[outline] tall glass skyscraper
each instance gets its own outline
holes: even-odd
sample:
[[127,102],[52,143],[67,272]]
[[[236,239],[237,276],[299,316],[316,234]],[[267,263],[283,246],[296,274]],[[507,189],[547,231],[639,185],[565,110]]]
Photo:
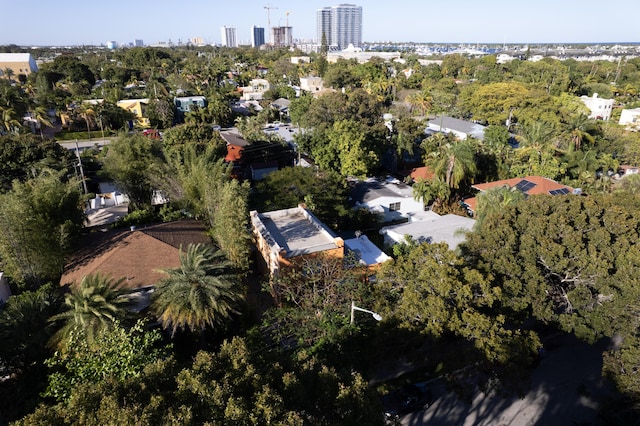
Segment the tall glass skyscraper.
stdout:
[[257,48],[265,44],[265,31],[263,27],[258,27],[254,25],[254,26],[251,27],[251,37],[252,47]]
[[336,6],[322,8],[317,10],[317,42],[321,44],[323,33],[326,38],[328,44],[333,47],[342,50],[352,44],[357,47],[362,44],[362,7],[351,4],[341,4]]

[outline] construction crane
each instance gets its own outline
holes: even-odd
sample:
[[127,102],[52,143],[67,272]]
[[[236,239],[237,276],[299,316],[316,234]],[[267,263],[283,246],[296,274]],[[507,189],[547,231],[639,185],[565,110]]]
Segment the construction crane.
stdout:
[[268,23],[268,27],[267,31],[268,31],[270,35],[270,44],[273,44],[273,40],[271,38],[272,38],[271,33],[270,14],[270,10],[274,9],[278,9],[278,7],[273,7],[268,4],[267,6],[263,6],[265,7],[263,8],[267,10]]

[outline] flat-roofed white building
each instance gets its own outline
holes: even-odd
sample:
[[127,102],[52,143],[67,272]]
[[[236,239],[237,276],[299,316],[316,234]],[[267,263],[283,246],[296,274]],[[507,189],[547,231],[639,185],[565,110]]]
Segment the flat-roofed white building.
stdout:
[[359,263],[370,268],[375,267],[391,259],[390,257],[374,244],[369,239],[366,235],[360,235],[357,237],[352,239],[348,239],[344,241],[347,251],[354,253]]
[[249,82],[249,86],[243,87],[241,88],[242,92],[242,100],[262,100],[264,93],[270,89],[270,84],[268,80],[264,79],[257,79],[253,79]]
[[594,93],[592,97],[589,97],[584,95],[580,97],[580,98],[590,111],[589,118],[594,119],[606,121],[610,120],[614,99],[609,99],[599,98],[597,93]]
[[306,256],[314,256],[321,254],[331,257],[344,258],[344,240],[336,235],[301,204],[297,207],[293,208],[261,213],[254,211],[250,211],[250,216],[255,244],[265,263],[258,267],[272,276],[277,276],[282,268],[293,268]]
[[627,130],[639,131],[640,127],[640,108],[636,108],[634,109],[623,109],[619,120],[619,124],[625,126]]
[[379,232],[384,238],[385,245],[401,244],[406,242],[405,236],[409,236],[413,240],[419,242],[438,243],[442,242],[447,243],[451,250],[455,250],[460,243],[464,241],[466,237],[465,233],[472,230],[476,221],[473,219],[452,214],[440,216],[432,212],[426,212],[431,214],[426,215],[420,220],[398,225],[383,227]]
[[300,88],[301,90],[313,93],[321,91],[324,87],[323,86],[323,81],[321,77],[313,76],[309,76],[305,77],[300,77]]

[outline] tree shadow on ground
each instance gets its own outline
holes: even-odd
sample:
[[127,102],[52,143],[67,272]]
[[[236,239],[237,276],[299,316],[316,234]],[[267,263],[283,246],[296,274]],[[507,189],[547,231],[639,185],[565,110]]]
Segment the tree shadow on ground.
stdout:
[[433,405],[425,411],[411,414],[404,419],[403,423],[411,426],[427,425],[509,425],[513,426],[537,424],[552,425],[583,424],[598,424],[600,408],[605,404],[620,397],[613,385],[602,378],[602,353],[606,347],[601,344],[589,345],[570,335],[562,335],[557,346],[547,352],[545,359],[530,372],[527,380],[522,382],[525,392],[521,394],[517,389],[492,386],[491,381],[484,381],[485,387],[481,386],[481,374],[470,374],[465,380],[454,382],[459,392],[452,392],[451,383],[444,380],[433,383],[437,398]]

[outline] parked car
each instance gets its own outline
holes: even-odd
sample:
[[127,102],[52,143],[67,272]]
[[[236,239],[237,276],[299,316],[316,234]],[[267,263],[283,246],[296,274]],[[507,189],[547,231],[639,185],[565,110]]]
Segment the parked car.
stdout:
[[409,413],[426,409],[433,401],[433,396],[427,385],[423,383],[415,383],[406,385],[381,397],[381,400],[385,416],[389,420],[394,420]]

